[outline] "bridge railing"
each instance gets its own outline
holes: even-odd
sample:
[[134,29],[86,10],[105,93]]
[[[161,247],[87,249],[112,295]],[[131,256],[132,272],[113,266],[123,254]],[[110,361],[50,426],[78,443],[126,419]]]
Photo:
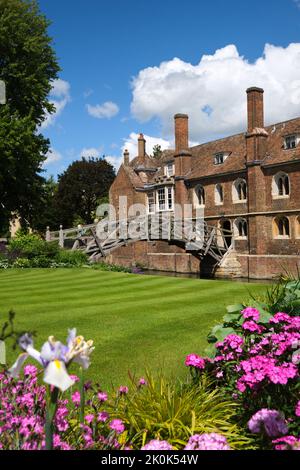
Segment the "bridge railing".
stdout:
[[[64,229],[61,225],[58,231],[50,231],[47,226],[46,241],[57,241],[61,247],[64,247],[66,240],[71,239],[77,241],[81,239],[86,241],[95,239],[97,236],[97,243],[108,244],[115,240],[161,240],[189,242],[196,242],[200,245],[208,244],[227,250],[229,249],[229,239],[233,242],[232,231],[209,225],[202,219],[190,218],[176,219],[173,212],[159,213],[129,217],[125,219],[114,221],[109,221],[108,217],[96,223],[88,225],[78,225],[76,228]],[[74,248],[79,246],[77,243]]]

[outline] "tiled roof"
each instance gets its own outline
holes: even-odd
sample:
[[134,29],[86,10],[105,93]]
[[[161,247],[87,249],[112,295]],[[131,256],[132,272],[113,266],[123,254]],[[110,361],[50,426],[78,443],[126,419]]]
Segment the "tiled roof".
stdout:
[[[186,175],[186,179],[195,179],[221,174],[246,170],[246,144],[245,133],[238,134],[195,146],[189,149],[192,155],[192,167],[190,172]],[[267,141],[267,149],[265,158],[262,163],[264,166],[278,164],[300,159],[300,144],[296,149],[286,150],[283,146],[284,137],[293,134],[300,134],[300,118],[294,119],[266,127],[265,129],[268,134]],[[153,183],[155,178],[164,174],[164,165],[174,158],[175,150],[170,149],[163,151],[161,158],[157,159],[151,158],[147,155],[143,158],[137,157],[132,160],[127,170],[132,182],[135,187],[142,187],[146,182]],[[157,173],[149,173],[145,180],[145,175],[139,176],[135,170],[140,167],[151,168],[157,168]],[[214,155],[218,153],[225,153],[229,154],[222,165],[214,165]]]
[[296,118],[289,121],[284,122],[269,126],[266,129],[269,135],[268,140],[267,155],[262,165],[270,165],[282,163],[300,159],[300,149],[299,145],[294,149],[286,150],[283,146],[284,137],[294,134],[300,134],[300,118]]
[[[244,133],[221,139],[211,142],[203,144],[190,148],[192,156],[192,168],[189,174],[186,175],[187,179],[190,179],[231,172],[245,169],[246,153],[246,141]],[[223,164],[219,165],[214,165],[214,155],[223,152],[229,154]]]

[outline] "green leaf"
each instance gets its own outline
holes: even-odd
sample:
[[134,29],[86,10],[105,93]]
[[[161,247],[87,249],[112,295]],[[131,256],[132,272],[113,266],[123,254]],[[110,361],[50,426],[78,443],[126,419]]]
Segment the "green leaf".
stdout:
[[237,314],[226,314],[223,318],[224,323],[229,323],[236,322],[240,319],[241,315],[239,313]]
[[215,335],[218,341],[222,341],[230,334],[235,334],[235,330],[233,328],[229,327],[217,326],[219,327],[215,327],[214,335]]
[[206,347],[204,351],[206,356],[212,359],[213,358],[215,357],[216,353],[216,349],[215,345],[211,344],[210,345]]
[[230,305],[226,307],[227,312],[230,314],[240,313],[242,309],[243,310],[244,309],[244,305],[240,304],[233,304],[235,305]]

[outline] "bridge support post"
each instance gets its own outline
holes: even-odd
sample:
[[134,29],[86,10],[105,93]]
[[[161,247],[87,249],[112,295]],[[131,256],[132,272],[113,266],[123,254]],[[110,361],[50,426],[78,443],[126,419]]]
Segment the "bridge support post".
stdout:
[[51,241],[51,237],[50,228],[48,225],[46,229],[46,234],[45,238],[47,242],[50,242]]
[[59,236],[59,246],[62,248],[64,248],[64,236],[63,227],[64,226],[60,225]]

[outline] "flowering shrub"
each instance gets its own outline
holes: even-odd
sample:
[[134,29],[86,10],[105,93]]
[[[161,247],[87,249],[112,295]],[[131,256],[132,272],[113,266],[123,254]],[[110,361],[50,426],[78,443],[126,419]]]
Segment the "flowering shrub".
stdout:
[[[58,399],[53,429],[53,449],[60,450],[110,450],[117,449],[168,450],[184,448],[188,450],[229,450],[230,447],[225,436],[212,432],[190,436],[190,428],[185,435],[186,439],[181,440],[179,431],[177,440],[169,434],[173,444],[167,440],[156,438],[150,439],[146,444],[140,445],[140,440],[134,438],[135,428],[132,434],[127,426],[131,411],[129,406],[126,420],[116,417],[129,403],[130,392],[121,395],[118,390],[110,399],[107,393],[100,389],[98,385],[93,386],[89,383],[85,384],[84,419],[81,423],[80,413],[81,395],[76,387],[80,379],[76,376],[72,375],[73,386]],[[41,372],[35,366],[27,365],[24,369],[23,377],[17,380],[5,373],[0,373],[0,449],[11,450],[40,450],[45,449],[46,441],[45,429],[47,393],[46,386],[39,383]],[[207,414],[200,426],[215,429],[219,426],[233,444],[233,448],[245,447],[250,441],[238,434],[237,426],[226,421],[222,416],[233,411],[225,400],[223,409],[221,397],[211,392],[205,392],[209,395],[203,405],[203,413],[207,406],[218,407],[219,411],[215,416],[216,425],[212,417],[210,422]],[[143,377],[136,384],[137,389],[142,395],[147,386]],[[155,433],[163,433],[157,421]],[[136,393],[131,399],[137,399]],[[151,433],[146,433],[149,438]],[[148,376],[148,382],[152,381]],[[202,399],[204,394],[200,392]],[[192,403],[186,405],[192,406]]]
[[[15,380],[6,373],[0,374],[0,449],[19,450],[40,450],[45,448],[45,439],[46,403],[47,397],[46,386],[38,384],[40,373],[36,367],[29,365],[24,367],[24,375],[22,379]],[[54,425],[53,448],[58,450],[85,449],[119,449],[124,447],[120,437],[126,428],[120,419],[111,419],[109,414],[103,409],[104,403],[98,396],[104,392],[93,386],[87,392],[85,403],[86,413],[82,424],[80,418],[80,393],[71,389],[68,394],[58,399]],[[75,376],[71,376],[75,384],[79,379]]]
[[[234,312],[228,314],[223,329],[229,330],[229,334],[215,343],[215,354],[213,358],[187,357],[186,364],[191,367],[192,375],[195,381],[203,372],[203,363],[205,363],[204,371],[209,372],[223,389],[240,404],[238,414],[245,425],[249,420],[249,428],[254,433],[264,431],[268,436],[277,437],[289,432],[297,437],[300,433],[299,380],[300,338],[300,317],[279,312],[272,316],[261,315],[260,311],[250,306],[238,313]],[[215,330],[216,335],[221,330]]]

